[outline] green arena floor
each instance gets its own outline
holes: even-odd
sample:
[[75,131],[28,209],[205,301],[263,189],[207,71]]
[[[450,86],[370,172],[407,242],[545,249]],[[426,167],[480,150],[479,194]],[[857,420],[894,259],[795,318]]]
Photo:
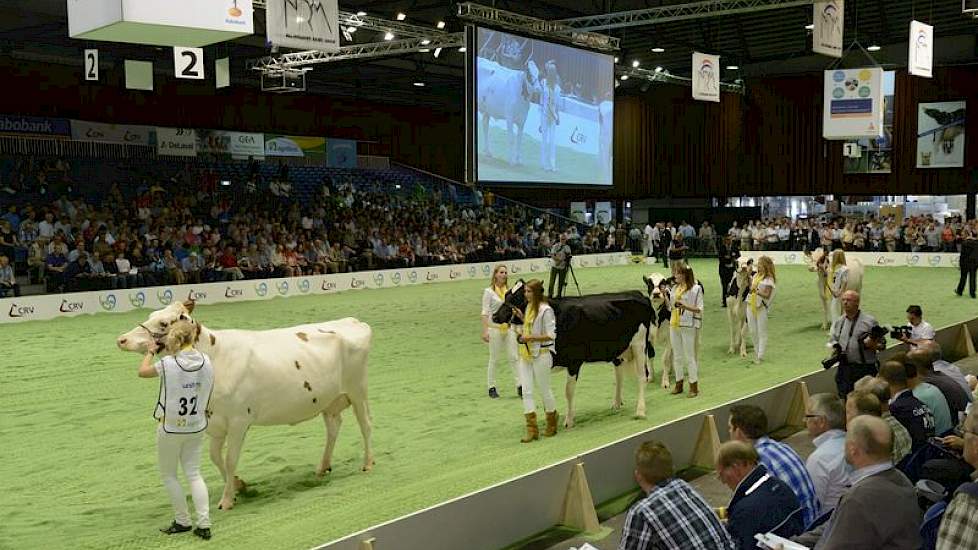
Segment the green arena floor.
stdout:
[[[627,380],[624,410],[612,412],[613,376],[610,364],[586,365],[579,384],[577,426],[551,439],[520,445],[523,423],[521,405],[503,372],[499,401],[485,396],[486,350],[480,339],[479,305],[483,280],[214,306],[199,307],[194,317],[211,328],[259,329],[354,316],[371,324],[375,330],[369,377],[377,467],[369,474],[360,473],[361,443],[356,422],[348,409],[334,457],[333,473],[322,481],[313,475],[324,445],[324,424],[316,419],[294,426],[253,428],[248,435],[238,472],[251,487],[230,512],[215,509],[221,490],[219,474],[204,454],[202,461],[211,496],[214,537],[207,548],[306,548],[524,473],[653,426],[818,369],[818,361],[826,354],[813,275],[800,266],[779,269],[777,302],[771,316],[769,361],[758,367],[727,354],[727,322],[720,304],[715,260],[692,263],[706,284],[707,297],[698,400],[669,396],[655,385],[648,392],[648,420],[633,420],[635,381]],[[190,535],[165,536],[156,531],[171,520],[169,505],[156,471],[154,407],[158,381],[136,378],[138,355],[117,351],[114,338],[146,317],[144,313],[94,315],[0,327],[0,486],[0,548],[173,548],[204,544]],[[977,302],[952,295],[956,269],[880,268],[867,272],[865,308],[885,324],[902,322],[907,304],[922,303],[926,318],[938,327],[975,316]],[[578,269],[577,276],[585,293],[643,288],[641,276],[650,266]],[[553,381],[562,411],[564,374],[558,374]]]

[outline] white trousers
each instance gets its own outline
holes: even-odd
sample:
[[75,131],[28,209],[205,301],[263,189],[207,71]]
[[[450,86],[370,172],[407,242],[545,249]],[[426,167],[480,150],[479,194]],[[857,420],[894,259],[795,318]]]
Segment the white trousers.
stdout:
[[767,330],[768,311],[766,307],[758,307],[757,315],[755,316],[748,301],[743,304],[746,309],[746,317],[749,331],[757,360],[762,360],[765,353],[768,339]]
[[542,124],[541,166],[545,170],[556,171],[556,125],[554,121],[545,120]]
[[841,299],[833,297],[830,302],[829,306],[830,328],[834,322],[842,316]]
[[539,355],[529,360],[521,356],[519,360],[519,367],[520,381],[523,391],[523,404],[525,413],[535,412],[534,386],[538,387],[542,393],[545,412],[552,412],[556,410],[556,401],[551,386],[552,353],[542,350]]
[[511,329],[504,332],[495,327],[489,327],[489,351],[488,374],[488,388],[496,387],[496,370],[503,362],[508,363],[511,372],[516,385],[520,385],[520,378],[517,369],[518,355],[517,348],[516,335]]
[[189,434],[175,434],[167,433],[160,427],[157,432],[158,456],[160,475],[174,509],[176,522],[181,525],[191,525],[186,498],[177,476],[178,464],[182,467],[185,476],[190,485],[192,498],[197,516],[197,528],[209,528],[211,524],[209,516],[209,497],[206,485],[200,474],[200,460],[202,444],[205,436],[204,432]]
[[684,370],[688,370],[688,376],[690,383],[694,383],[698,382],[698,367],[696,358],[695,347],[697,329],[692,327],[674,327],[670,326],[670,337],[673,354],[673,365],[677,382],[683,381],[685,377]]

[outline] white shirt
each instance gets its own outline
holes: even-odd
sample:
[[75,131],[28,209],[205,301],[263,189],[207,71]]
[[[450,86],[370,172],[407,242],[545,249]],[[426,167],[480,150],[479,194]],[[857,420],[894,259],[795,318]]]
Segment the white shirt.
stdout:
[[822,505],[823,510],[835,509],[842,495],[846,492],[850,474],[850,468],[845,459],[845,431],[834,429],[822,434],[812,440],[816,447],[805,463],[814,485],[817,496]]
[[500,326],[492,321],[492,317],[499,309],[504,304],[504,300],[491,288],[486,288],[483,293],[481,315],[489,317],[489,326],[497,328]]
[[916,326],[911,325],[912,329],[910,339],[934,340],[936,336],[935,330],[929,322],[923,320]]
[[680,314],[680,319],[679,323],[680,327],[686,327],[701,328],[702,318],[702,313],[704,306],[703,292],[698,284],[694,284],[693,287],[685,292],[681,299],[677,299],[678,295],[678,286],[671,288],[672,303],[671,305],[674,309],[677,303],[682,302],[685,306],[697,308],[701,312],[694,314],[687,309],[683,309]]
[[40,237],[44,237],[49,239],[53,237],[55,233],[54,225],[50,223],[46,220],[42,220],[38,225],[38,231]]
[[197,433],[207,428],[206,410],[213,385],[214,375],[210,360],[207,355],[193,349],[188,349],[171,356],[166,356],[154,364],[154,368],[161,378],[159,398],[154,414],[155,418],[161,422],[163,430],[169,433]]
[[534,357],[539,356],[542,347],[551,352],[556,353],[556,324],[554,311],[550,305],[545,303],[541,303],[537,314],[530,328],[530,334],[539,336],[546,335],[552,339],[548,342],[542,342],[536,341],[528,344],[530,355]]

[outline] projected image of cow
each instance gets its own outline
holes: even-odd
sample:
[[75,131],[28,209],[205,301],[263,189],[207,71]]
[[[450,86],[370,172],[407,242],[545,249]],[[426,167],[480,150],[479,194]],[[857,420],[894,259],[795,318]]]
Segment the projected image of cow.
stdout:
[[475,130],[477,147],[478,179],[483,181],[605,185],[612,185],[613,83],[613,59],[609,56],[481,28],[477,30]]

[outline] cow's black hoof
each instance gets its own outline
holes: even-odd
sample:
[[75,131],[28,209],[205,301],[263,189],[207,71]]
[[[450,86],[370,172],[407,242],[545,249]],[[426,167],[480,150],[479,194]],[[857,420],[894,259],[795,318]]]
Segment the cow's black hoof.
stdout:
[[517,392],[518,396],[522,398],[523,394],[522,386],[517,386]]
[[493,388],[489,388],[488,393],[489,397],[493,399],[495,399],[499,398],[499,395],[495,387],[491,387]]

